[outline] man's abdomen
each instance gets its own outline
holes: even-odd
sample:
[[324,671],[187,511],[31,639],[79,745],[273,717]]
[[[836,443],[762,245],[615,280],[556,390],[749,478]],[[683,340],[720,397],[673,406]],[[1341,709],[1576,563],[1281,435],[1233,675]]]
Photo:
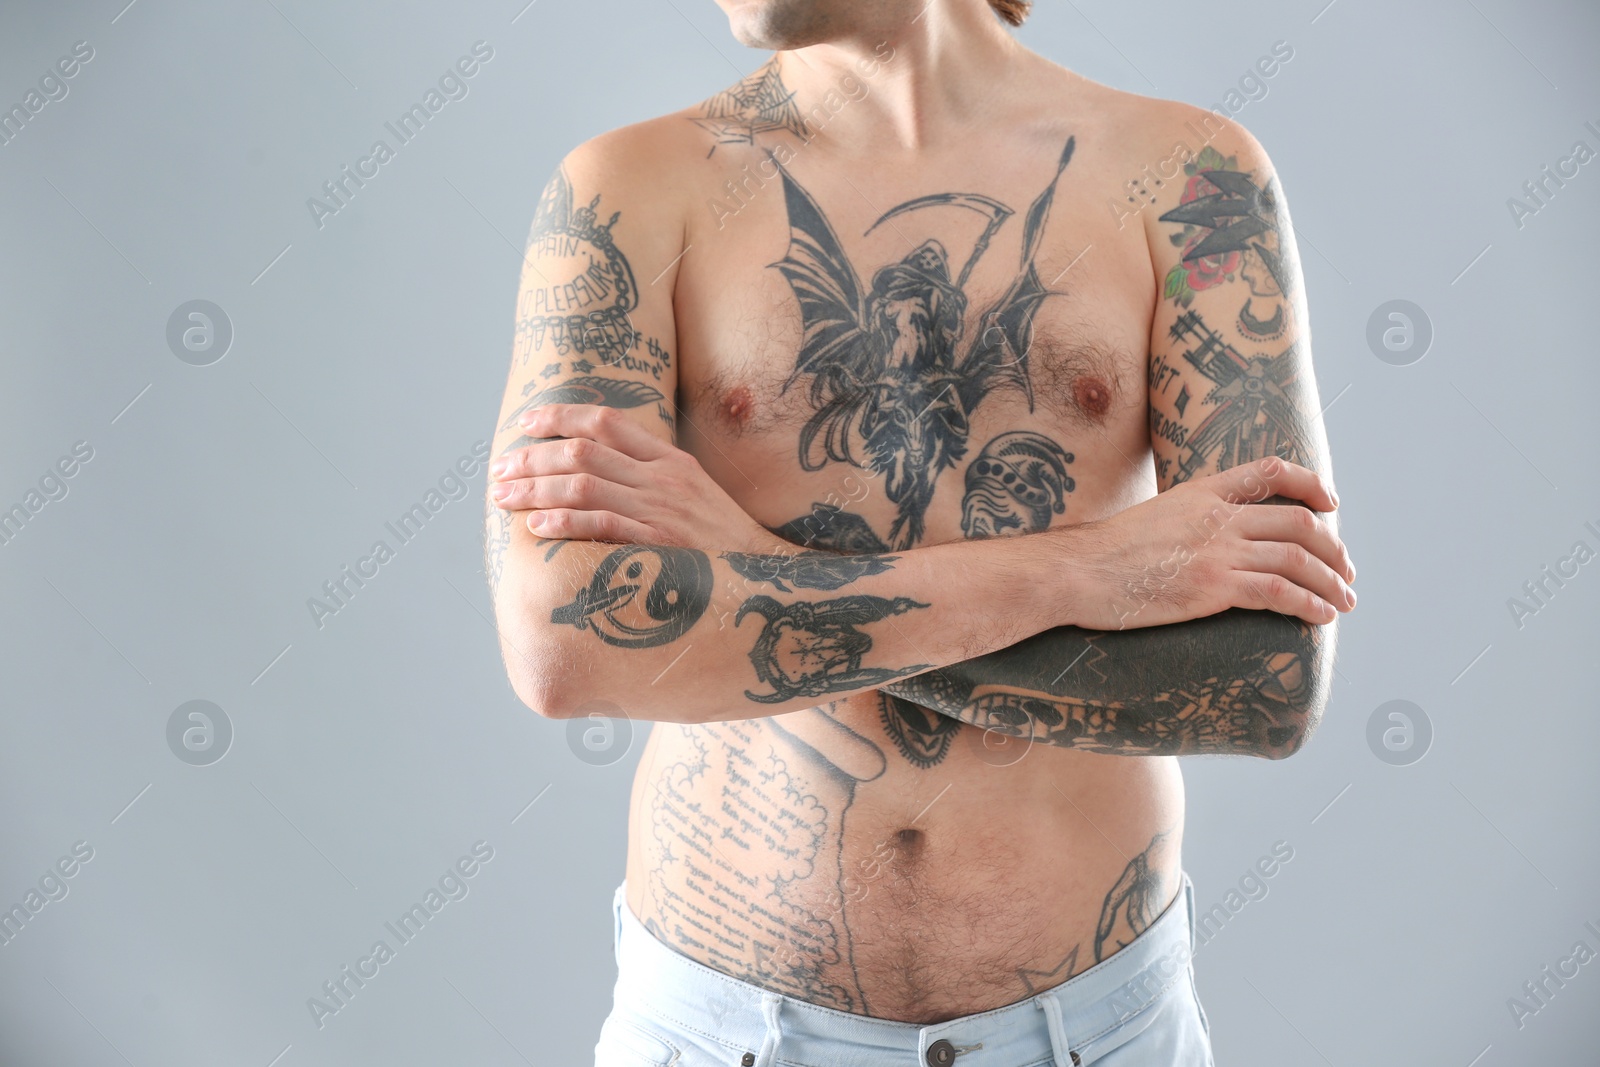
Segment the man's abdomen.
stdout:
[[1119,950],[1160,914],[1179,889],[1182,781],[1174,759],[1090,756],[1004,739],[873,693],[773,718],[689,726],[657,723],[635,779],[627,874],[630,908],[656,937],[680,952],[749,983],[839,1010],[925,1024],[999,1007],[1060,983]]

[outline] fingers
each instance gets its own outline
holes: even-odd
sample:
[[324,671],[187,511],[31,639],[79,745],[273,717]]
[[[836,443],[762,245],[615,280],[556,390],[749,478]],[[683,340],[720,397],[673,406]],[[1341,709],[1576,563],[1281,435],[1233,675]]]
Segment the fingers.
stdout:
[[530,531],[541,537],[556,540],[578,540],[660,544],[664,542],[658,534],[642,524],[610,511],[595,511],[554,508],[549,510],[535,511],[529,515],[527,522]]
[[1307,508],[1296,505],[1258,505],[1242,509],[1235,517],[1242,535],[1251,540],[1265,542],[1281,542],[1297,545],[1309,552],[1347,582],[1354,580],[1355,572],[1347,550],[1326,521]]
[[1256,503],[1278,494],[1299,501],[1316,511],[1332,511],[1337,509],[1338,501],[1330,483],[1309,468],[1272,456],[1209,476],[1206,480],[1218,494],[1233,503]]
[[558,509],[566,508],[639,514],[642,508],[637,490],[585,472],[569,474],[500,481],[491,488],[491,495],[500,508],[511,511]]
[[1239,568],[1246,572],[1275,574],[1287,579],[1300,590],[1310,593],[1338,610],[1349,611],[1355,607],[1355,593],[1328,565],[1301,546],[1293,543],[1265,541],[1243,541],[1243,559]]
[[588,473],[621,485],[637,488],[647,483],[648,479],[640,462],[614,449],[583,436],[537,442],[509,452],[490,464],[490,476],[499,482],[555,475]]
[[534,437],[588,438],[635,459],[645,461],[656,459],[666,454],[673,446],[652,434],[637,422],[616,408],[582,404],[548,404],[523,413],[517,420],[525,432]]
[[1318,625],[1332,622],[1339,613],[1322,598],[1278,574],[1241,571],[1235,574],[1234,604],[1249,609],[1276,611]]

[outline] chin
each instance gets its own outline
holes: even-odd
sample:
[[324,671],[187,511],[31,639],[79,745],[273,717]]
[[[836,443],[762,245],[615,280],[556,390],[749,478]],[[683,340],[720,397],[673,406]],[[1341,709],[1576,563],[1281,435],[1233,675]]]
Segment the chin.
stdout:
[[791,50],[825,42],[838,36],[850,20],[839,16],[858,5],[859,0],[716,0],[729,18],[731,33],[742,44],[748,47],[778,51]]

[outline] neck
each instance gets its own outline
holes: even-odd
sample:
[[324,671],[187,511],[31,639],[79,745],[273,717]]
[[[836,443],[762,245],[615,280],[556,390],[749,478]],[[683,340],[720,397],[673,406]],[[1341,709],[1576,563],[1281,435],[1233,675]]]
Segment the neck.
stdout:
[[913,150],[944,140],[946,133],[977,121],[1000,95],[996,90],[1010,79],[1023,49],[993,15],[985,0],[914,0],[907,15],[886,4],[894,17],[866,18],[845,37],[774,55],[783,79],[814,135],[840,146],[869,143],[880,150],[887,143]]

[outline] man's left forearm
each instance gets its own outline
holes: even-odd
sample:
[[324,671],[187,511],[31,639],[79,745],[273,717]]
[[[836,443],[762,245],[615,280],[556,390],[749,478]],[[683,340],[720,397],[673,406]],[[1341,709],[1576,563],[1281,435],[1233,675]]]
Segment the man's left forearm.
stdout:
[[1048,630],[1002,650],[886,685],[884,691],[967,723],[1008,735],[1085,751],[1123,755],[1178,755],[1217,753],[1279,758],[1294,754],[1314,730],[1328,698],[1336,623],[1314,626],[1274,612],[1232,609],[1200,619],[1151,628],[1110,632],[1064,627]]

